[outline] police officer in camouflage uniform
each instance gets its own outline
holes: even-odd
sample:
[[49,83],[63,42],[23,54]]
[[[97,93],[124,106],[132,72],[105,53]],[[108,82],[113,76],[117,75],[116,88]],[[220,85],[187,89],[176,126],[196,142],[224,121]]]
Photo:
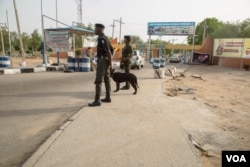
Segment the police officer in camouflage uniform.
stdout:
[[94,102],[90,103],[89,104],[90,107],[98,106],[102,105],[101,104],[100,100],[101,92],[102,82],[104,79],[106,91],[106,97],[103,99],[101,101],[104,102],[110,103],[111,102],[110,93],[111,89],[110,82],[110,71],[112,68],[111,57],[110,44],[107,37],[104,34],[104,32],[105,26],[101,24],[95,24],[95,34],[99,36],[98,38],[97,51],[97,59],[98,57],[97,64],[96,74],[95,85],[96,85],[95,90],[95,98]]
[[[133,53],[132,46],[130,44],[130,40],[131,40],[130,36],[124,36],[124,41],[125,45],[123,49],[122,50],[122,62],[124,66],[125,72],[126,73],[130,73],[131,64],[131,60],[132,54]],[[125,86],[120,89],[124,90],[128,90],[130,87],[130,83],[128,82],[127,81]]]

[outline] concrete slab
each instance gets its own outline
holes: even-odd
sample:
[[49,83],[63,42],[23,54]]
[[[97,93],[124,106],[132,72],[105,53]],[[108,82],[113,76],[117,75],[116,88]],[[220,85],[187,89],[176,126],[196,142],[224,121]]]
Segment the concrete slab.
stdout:
[[34,72],[46,72],[46,68],[44,67],[34,67]]
[[4,69],[3,72],[5,74],[20,74],[21,72],[21,70],[19,69]]

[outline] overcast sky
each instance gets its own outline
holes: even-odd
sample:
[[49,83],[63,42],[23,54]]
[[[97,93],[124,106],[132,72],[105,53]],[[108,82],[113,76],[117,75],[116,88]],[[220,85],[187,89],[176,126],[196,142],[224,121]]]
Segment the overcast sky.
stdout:
[[[148,38],[147,33],[147,23],[150,22],[187,21],[195,21],[197,23],[201,22],[204,18],[211,17],[215,17],[223,21],[241,21],[247,18],[250,18],[250,0],[171,0],[155,0],[151,1],[147,0],[82,0],[83,15],[82,15],[84,24],[93,23],[103,23],[106,27],[105,31],[108,36],[112,36],[112,29],[111,25],[114,19],[118,19],[122,17],[125,24],[122,27],[122,35],[138,35],[145,40]],[[41,0],[16,0],[20,19],[21,31],[30,33],[37,28],[41,32]],[[57,0],[58,4],[58,18],[57,19],[71,26],[73,21],[77,21],[77,7],[76,0]],[[13,4],[13,0],[0,0],[0,23],[6,23],[6,10],[8,10],[9,16],[10,30],[14,31],[17,29]],[[42,0],[43,4],[43,14],[55,18],[56,16],[56,0]],[[56,26],[56,23],[46,19],[45,24],[45,28],[51,28]],[[173,37],[167,36],[162,39],[168,40],[172,38],[178,38],[178,43],[182,43],[185,38],[183,37]],[[115,36],[119,36],[119,28],[118,23],[116,23]],[[156,35],[155,39],[158,38]]]

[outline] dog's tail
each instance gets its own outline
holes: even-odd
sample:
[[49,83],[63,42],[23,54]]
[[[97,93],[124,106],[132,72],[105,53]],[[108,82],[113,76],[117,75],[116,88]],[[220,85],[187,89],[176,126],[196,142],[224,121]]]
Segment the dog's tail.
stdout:
[[138,88],[139,88],[138,81],[137,83],[137,79],[136,77],[135,83],[137,87]]

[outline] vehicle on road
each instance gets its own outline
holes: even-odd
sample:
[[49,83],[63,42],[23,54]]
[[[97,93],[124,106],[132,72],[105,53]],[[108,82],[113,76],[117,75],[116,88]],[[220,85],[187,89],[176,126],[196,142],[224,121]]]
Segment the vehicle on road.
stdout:
[[[139,50],[134,50],[133,53],[133,55],[131,59],[131,68],[137,68],[138,70],[143,67],[144,67],[145,63],[145,59],[144,58]],[[121,70],[122,69],[124,68],[122,62],[120,65]]]
[[134,50],[133,53],[132,59],[131,68],[137,68],[138,70],[143,67],[144,67],[145,61],[144,57],[142,55],[139,50]]
[[172,62],[175,63],[180,63],[181,61],[181,56],[174,54],[176,55],[172,55],[169,59],[169,62],[172,63]]

